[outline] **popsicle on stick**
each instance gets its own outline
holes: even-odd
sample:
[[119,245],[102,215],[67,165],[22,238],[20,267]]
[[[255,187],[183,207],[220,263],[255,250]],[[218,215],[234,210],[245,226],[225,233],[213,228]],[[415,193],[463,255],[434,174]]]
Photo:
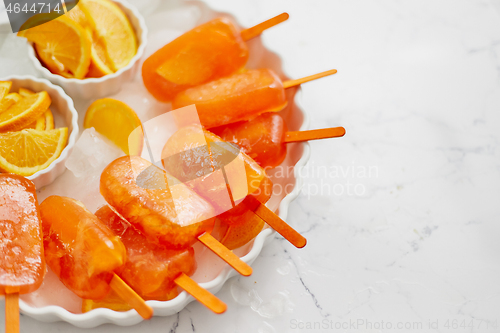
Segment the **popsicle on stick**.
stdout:
[[35,185],[29,180],[23,177],[11,174],[0,174],[0,232],[2,239],[0,243],[0,284],[0,295],[5,295],[5,324],[7,333],[19,333],[19,294],[29,293],[38,289],[42,282],[45,272],[45,262],[43,253],[42,230]]
[[180,286],[214,312],[221,313],[225,311],[226,305],[213,295],[196,284],[190,277],[196,270],[196,262],[194,256],[194,251],[192,247],[181,250],[169,250],[152,243],[142,234],[135,229],[125,220],[120,217],[109,206],[105,206],[96,211],[96,216],[121,239],[127,250],[127,258],[125,264],[117,270],[117,274],[129,285],[135,289],[143,298],[164,301],[175,298],[178,294],[176,286]]
[[101,193],[110,206],[121,216],[152,241],[169,249],[180,250],[190,247],[197,241],[201,241],[242,275],[247,276],[252,273],[251,267],[246,264],[224,247],[214,247],[210,233],[213,229],[216,213],[212,206],[204,199],[174,177],[147,161],[137,156],[125,156],[114,161],[106,167],[101,176]]
[[189,31],[158,50],[145,61],[142,68],[142,74],[144,83],[149,92],[157,99],[164,102],[171,101],[174,96],[185,89],[229,75],[237,71],[244,66],[248,59],[248,48],[245,41],[257,36],[265,30],[288,19],[288,13],[283,13],[254,27],[240,31],[228,18],[216,18]]
[[[224,223],[231,225],[246,222],[241,217],[248,209],[254,212],[294,245],[300,248],[306,246],[306,239],[287,224],[265,206],[271,195],[272,184],[264,169],[243,152],[234,153],[229,145],[216,135],[197,126],[187,126],[178,130],[167,142],[163,150],[163,164],[166,170],[183,181],[201,196],[214,205],[220,205],[219,199],[224,191],[229,189],[232,199],[232,206],[225,205],[226,211],[218,211],[218,217]],[[217,192],[212,192],[214,180],[209,179],[207,184],[203,183],[207,180],[203,175],[213,175],[215,170],[224,170],[224,186],[216,186]],[[232,157],[233,161],[240,161],[244,169],[236,169],[231,167],[228,155]],[[202,153],[196,148],[205,147]],[[201,170],[208,170],[209,174],[205,171],[197,173]],[[230,154],[226,154],[229,150]]]
[[277,113],[268,112],[261,115],[250,121],[244,121],[210,129],[225,141],[237,144],[245,153],[251,157],[262,167],[276,167],[286,158],[286,143],[308,141],[329,138],[341,137],[345,135],[345,129],[340,127],[303,131],[289,131],[283,118]]
[[45,259],[52,270],[60,279],[63,284],[80,297],[90,299],[102,299],[112,290],[138,312],[143,318],[148,319],[152,317],[153,311],[136,292],[131,289],[115,272],[126,262],[126,250],[120,239],[80,202],[66,197],[50,196],[41,203],[40,208],[44,237]]
[[281,111],[287,104],[285,89],[306,82],[337,73],[335,69],[300,79],[282,82],[275,72],[269,69],[256,69],[238,73],[188,89],[177,94],[172,103],[173,109],[195,104],[198,112],[201,123],[205,128],[210,128],[225,125],[236,122],[252,119],[263,113]]

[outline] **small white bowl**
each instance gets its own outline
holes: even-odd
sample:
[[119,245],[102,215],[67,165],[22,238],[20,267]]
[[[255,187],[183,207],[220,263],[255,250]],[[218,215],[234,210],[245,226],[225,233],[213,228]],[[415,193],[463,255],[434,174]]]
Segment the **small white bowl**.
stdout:
[[123,11],[129,19],[135,31],[139,45],[137,52],[128,65],[115,73],[104,76],[100,78],[73,79],[54,74],[44,67],[37,57],[33,46],[28,41],[28,55],[35,67],[43,77],[55,84],[60,85],[70,96],[88,99],[96,99],[111,95],[117,92],[121,89],[123,83],[131,80],[135,74],[139,65],[139,61],[143,56],[147,41],[147,29],[145,21],[137,9],[124,0],[113,0]]
[[2,81],[12,81],[13,83],[11,90],[16,92],[21,88],[26,88],[36,92],[47,91],[52,101],[50,108],[54,115],[56,127],[68,127],[68,141],[66,146],[59,157],[53,162],[46,169],[42,170],[27,178],[33,181],[38,190],[51,183],[66,170],[65,161],[70,154],[74,146],[79,133],[78,120],[78,114],[74,106],[73,100],[67,95],[61,87],[57,86],[46,80],[33,77],[34,76],[10,76],[0,79]]

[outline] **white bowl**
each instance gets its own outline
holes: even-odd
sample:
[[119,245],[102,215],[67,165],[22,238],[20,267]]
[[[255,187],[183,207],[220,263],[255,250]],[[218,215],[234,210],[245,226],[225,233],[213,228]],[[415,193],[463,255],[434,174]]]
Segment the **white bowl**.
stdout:
[[147,42],[147,27],[144,19],[135,7],[131,6],[128,2],[121,0],[113,0],[123,11],[129,19],[135,31],[138,40],[139,46],[136,54],[127,66],[112,74],[106,75],[100,78],[74,79],[65,77],[51,73],[48,69],[43,66],[37,57],[33,46],[28,41],[28,54],[36,69],[43,77],[56,84],[61,86],[70,96],[88,99],[95,99],[104,97],[113,94],[120,90],[123,83],[132,79],[139,67],[139,61],[143,55]]
[[[143,320],[136,311],[118,312],[103,308],[95,309],[86,313],[80,313],[81,304],[78,298],[61,283],[50,270],[42,287],[33,293],[20,296],[20,308],[23,313],[38,320],[45,322],[65,321],[78,327],[90,328],[109,323],[124,326],[135,325]],[[185,22],[191,19],[186,13],[193,13],[202,17],[201,21],[191,20],[198,24],[215,17],[228,15],[216,12],[199,1],[181,2],[178,8],[170,8],[165,1],[165,9],[156,10],[148,20],[150,27],[149,37],[155,48],[150,44],[147,51],[151,53],[171,39],[177,37],[180,31],[185,31],[193,26],[187,27]],[[310,147],[308,143],[288,144],[288,153],[282,167],[294,166],[294,173],[276,180],[273,170],[269,173],[274,183],[285,189],[293,189],[287,194],[273,195],[267,206],[274,211],[279,210],[280,217],[286,221],[289,204],[300,194],[303,181],[300,177],[310,155]],[[192,278],[202,287],[215,294],[221,289],[226,281],[238,274],[209,251],[198,250],[203,246],[195,247],[198,269]],[[281,58],[263,45],[260,37],[248,42],[251,53],[248,68],[259,68],[266,67],[275,70],[282,79],[289,79],[283,74]],[[300,105],[300,88],[287,89],[288,107],[280,113],[285,119],[290,130],[308,130],[308,120]],[[274,240],[275,232],[271,229],[265,229],[251,242],[234,251],[246,263],[251,264],[256,260],[265,245]],[[148,121],[144,117],[149,114],[147,105],[158,105],[151,101],[152,97],[145,89],[141,80],[128,83],[120,94],[111,97],[132,105],[127,98],[142,93],[148,102],[135,109],[142,121]],[[154,316],[166,316],[176,314],[195,299],[183,291],[175,299],[168,301],[146,301],[154,310]],[[53,194],[76,195],[81,189],[67,188],[63,177],[46,189],[39,199]],[[177,14],[183,20],[167,20]],[[163,103],[161,112],[167,111],[168,105]],[[170,31],[158,30],[169,24]],[[184,28],[179,28],[174,24],[180,24]],[[209,260],[199,260],[200,256]]]
[[61,87],[55,85],[44,79],[36,78],[32,76],[9,76],[0,79],[2,81],[13,81],[12,91],[18,91],[19,88],[26,88],[36,92],[43,91],[47,91],[52,101],[50,108],[54,115],[54,119],[56,123],[56,127],[68,127],[68,140],[67,145],[62,152],[60,156],[45,169],[38,172],[27,178],[33,181],[38,190],[45,186],[50,184],[66,170],[65,162],[72,150],[79,132],[78,121],[78,114],[74,106],[73,101],[63,90]]

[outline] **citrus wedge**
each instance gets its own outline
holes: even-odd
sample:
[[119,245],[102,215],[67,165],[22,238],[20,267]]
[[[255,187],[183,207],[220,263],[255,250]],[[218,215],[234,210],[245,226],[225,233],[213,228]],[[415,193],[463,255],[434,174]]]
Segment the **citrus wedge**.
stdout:
[[34,122],[47,110],[51,103],[51,99],[47,92],[43,91],[26,97],[22,97],[20,100],[5,111],[0,113],[0,132],[13,131],[19,130],[25,128]]
[[45,130],[46,126],[45,121],[45,117],[46,116],[42,115],[34,122],[25,128],[23,129],[32,129],[41,130]]
[[96,101],[90,105],[85,116],[84,123],[84,128],[89,128],[94,127],[96,131],[105,136],[123,150],[125,154],[139,155],[142,148],[142,140],[132,144],[132,147],[129,148],[129,137],[133,130],[142,126],[140,120],[135,112],[129,106],[122,102],[111,98],[104,98]]
[[79,79],[84,78],[88,71],[90,63],[91,43],[84,28],[65,15],[54,18],[54,15],[49,13],[43,13],[32,16],[25,22],[18,33],[18,36],[24,37],[33,43],[38,56],[44,65],[53,73],[65,76],[71,76]]
[[43,117],[45,118],[45,130],[51,130],[55,128],[55,125],[53,115],[50,109],[49,109],[44,113]]
[[0,102],[0,113],[2,113],[6,111],[12,106],[18,102],[22,99],[22,96],[17,93],[9,93],[11,94],[7,94]]
[[64,15],[66,15],[71,19],[81,26],[82,28],[91,30],[95,29],[95,23],[92,18],[90,14],[84,6],[83,6],[80,1],[77,5],[72,6],[72,4],[73,3],[66,3],[67,7],[71,6],[73,7]]
[[31,89],[23,88],[19,88],[19,94],[24,97],[35,94],[36,93],[30,90]]
[[89,77],[101,77],[108,74],[112,74],[111,65],[107,55],[104,43],[95,32],[95,23],[87,9],[80,1],[79,3],[70,10],[67,14],[70,18],[81,26],[86,30],[87,38],[92,42],[91,51],[91,60],[89,70],[86,76]]
[[137,51],[137,42],[134,30],[129,20],[122,10],[115,4],[108,0],[85,0],[81,2],[95,22],[95,31],[99,40],[103,40],[105,49],[111,63],[111,70],[116,71],[128,65],[128,64],[135,55]]
[[47,111],[34,122],[32,123],[27,127],[24,129],[48,130],[51,130],[55,128],[54,123],[53,115],[50,109],[47,110]]
[[2,100],[9,92],[11,88],[12,84],[12,82],[10,81],[0,81],[0,100]]
[[0,134],[0,171],[12,173],[24,176],[29,176],[48,167],[54,161],[59,157],[67,143],[68,135],[68,128],[60,128],[48,131],[42,131],[31,129],[27,129],[16,132],[11,132]]
[[113,73],[113,65],[107,53],[105,43],[97,34],[96,32],[89,31],[90,37],[92,41],[91,56],[91,62],[87,76],[88,77],[98,78]]

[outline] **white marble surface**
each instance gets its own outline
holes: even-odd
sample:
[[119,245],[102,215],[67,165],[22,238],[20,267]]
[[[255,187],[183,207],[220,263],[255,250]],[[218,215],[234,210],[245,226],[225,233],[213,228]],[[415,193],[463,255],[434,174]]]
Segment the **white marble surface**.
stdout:
[[[304,192],[290,207],[289,222],[308,238],[308,245],[300,251],[278,237],[263,251],[255,263],[253,277],[229,280],[218,296],[228,304],[228,312],[218,317],[194,302],[176,316],[154,319],[132,327],[103,326],[95,328],[94,332],[328,332],[499,332],[500,326],[500,244],[496,239],[500,234],[500,1],[388,0],[381,1],[225,0],[206,0],[212,8],[233,13],[245,27],[283,11],[290,13],[290,21],[265,33],[264,41],[272,49],[283,56],[286,73],[294,78],[332,68],[340,70],[337,76],[304,85],[302,104],[311,117],[311,128],[344,125],[348,133],[344,139],[314,142]],[[84,332],[65,323],[46,324],[22,316],[21,332]],[[0,48],[0,57],[8,51]]]

